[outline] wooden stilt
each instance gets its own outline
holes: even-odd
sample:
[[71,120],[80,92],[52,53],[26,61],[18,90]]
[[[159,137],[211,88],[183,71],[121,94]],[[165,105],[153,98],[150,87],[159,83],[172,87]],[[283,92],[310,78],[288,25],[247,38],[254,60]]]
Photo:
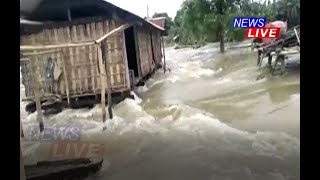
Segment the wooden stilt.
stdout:
[[102,121],[104,122],[106,121],[106,117],[105,100],[105,87],[106,89],[105,84],[106,81],[105,76],[106,76],[105,71],[102,54],[102,50],[101,48],[103,47],[99,46],[102,44],[100,44],[97,46],[98,54],[99,67],[100,73],[101,89],[101,98],[102,114]]
[[20,119],[20,134],[21,132],[20,137],[23,138],[24,136],[24,135],[22,123],[21,118]]
[[166,71],[166,65],[165,52],[164,41],[163,36],[161,36],[162,46],[163,52],[164,64],[163,69],[164,67],[164,74]]
[[64,78],[66,84],[66,88],[67,100],[69,107],[70,105],[70,97],[69,86],[68,77],[67,79],[68,75],[66,69],[65,56],[65,52],[63,52],[63,57],[62,55],[63,59],[62,57],[63,64],[63,68]]
[[297,40],[300,46],[300,39],[297,31],[295,27],[294,30]]
[[33,58],[30,58],[30,72],[29,72],[32,78],[33,83],[34,87],[33,92],[34,90],[34,95],[36,104],[37,116],[37,120],[39,123],[40,132],[42,132],[44,128],[43,121],[43,116],[42,112],[41,107],[40,95],[39,94],[40,88],[37,80],[35,67],[35,62],[33,62],[37,59]]
[[103,41],[102,44],[102,56],[105,64],[104,64],[106,76],[107,85],[108,89],[108,110],[109,118],[112,119],[113,119],[112,106],[111,88],[112,84],[111,83],[111,75],[109,70],[109,66],[107,62],[109,61],[107,61],[107,57],[106,46],[105,41]]

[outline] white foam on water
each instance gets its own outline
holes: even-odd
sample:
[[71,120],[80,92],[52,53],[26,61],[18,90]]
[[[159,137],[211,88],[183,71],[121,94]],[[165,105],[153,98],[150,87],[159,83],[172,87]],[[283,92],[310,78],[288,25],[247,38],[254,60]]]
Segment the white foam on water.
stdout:
[[[300,153],[300,139],[285,133],[267,132],[250,132],[235,128],[221,121],[214,115],[182,103],[169,105],[156,110],[166,115],[158,118],[143,107],[142,99],[132,92],[136,100],[126,99],[113,108],[114,119],[105,122],[106,130],[102,131],[104,125],[101,121],[101,106],[97,105],[91,109],[71,110],[67,109],[56,115],[45,118],[45,124],[55,125],[74,124],[84,125],[83,138],[87,141],[96,141],[107,144],[109,150],[104,160],[111,163],[109,165],[124,174],[130,173],[130,168],[138,170],[144,169],[151,173],[161,169],[157,163],[161,159],[172,158],[172,164],[187,161],[194,163],[194,168],[199,165],[205,167],[209,166],[213,169],[232,174],[242,173],[246,174],[247,179],[255,179],[257,172],[254,171],[255,165],[251,165],[247,160],[236,162],[228,163],[228,158],[233,157],[246,158],[250,157],[261,164],[266,158],[269,162],[282,162],[298,158]],[[222,70],[215,71],[203,67],[202,62],[198,61],[189,62],[178,55],[169,58],[168,64],[174,60],[181,68],[173,68],[170,73],[156,77],[139,90],[138,93],[145,93],[158,84],[167,82],[172,83],[188,80],[196,80],[202,77],[209,77]],[[226,91],[253,84],[258,82],[249,80],[245,76],[238,75],[246,71],[240,71],[211,82],[216,91]],[[46,151],[39,143],[23,142],[23,156],[29,159],[29,163],[45,158],[36,156]],[[22,118],[24,125],[37,125],[35,112]],[[285,173],[279,173],[269,170],[265,172],[273,179],[283,179]],[[292,95],[293,102],[299,103],[300,95]],[[233,163],[244,164],[245,168],[233,167]],[[189,56],[193,54],[188,52],[182,56]],[[188,163],[180,163],[180,167]],[[168,51],[174,54],[175,50]],[[218,174],[212,177],[219,178]]]
[[139,103],[138,104],[142,102],[142,99],[138,96],[132,91],[131,93],[134,97],[135,102]]
[[141,86],[135,87],[135,91],[137,91],[139,93],[143,93],[148,91],[150,89],[145,85],[143,86]]

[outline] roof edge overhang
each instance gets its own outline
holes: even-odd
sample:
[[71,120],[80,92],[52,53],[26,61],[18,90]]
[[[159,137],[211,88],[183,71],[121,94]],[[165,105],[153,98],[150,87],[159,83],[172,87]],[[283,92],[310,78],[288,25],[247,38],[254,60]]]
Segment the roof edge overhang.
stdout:
[[[66,4],[70,7],[64,7],[67,5],[64,3],[58,3],[57,0],[21,0],[20,3],[20,12],[22,19],[20,19],[20,26],[39,26],[49,24],[56,24],[68,22],[67,17],[63,20],[54,20],[54,17],[58,17],[65,16],[64,11],[71,10],[71,15],[73,9],[78,13],[78,17],[74,19],[78,19],[90,17],[109,16],[109,18],[119,19],[124,21],[127,23],[134,23],[139,25],[143,24],[160,31],[164,34],[166,30],[145,19],[128,11],[106,1],[102,0],[69,0],[68,4]],[[91,9],[91,8],[96,9],[100,12]],[[24,1],[23,4],[21,1]],[[33,5],[29,4],[33,3]]]

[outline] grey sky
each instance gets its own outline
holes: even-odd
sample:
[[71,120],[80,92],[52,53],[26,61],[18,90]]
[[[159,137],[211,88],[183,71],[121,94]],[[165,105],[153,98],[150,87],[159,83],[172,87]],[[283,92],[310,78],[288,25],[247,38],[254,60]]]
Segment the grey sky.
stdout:
[[147,4],[149,7],[149,16],[151,16],[156,12],[167,12],[169,16],[173,18],[176,14],[176,12],[180,7],[182,3],[185,0],[105,0],[120,7],[133,13],[142,17],[148,16],[147,15]]

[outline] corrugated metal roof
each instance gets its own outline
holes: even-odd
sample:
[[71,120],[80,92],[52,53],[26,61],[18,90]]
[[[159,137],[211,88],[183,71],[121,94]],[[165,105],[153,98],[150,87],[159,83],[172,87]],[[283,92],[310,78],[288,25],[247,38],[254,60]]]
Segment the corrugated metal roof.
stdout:
[[148,21],[158,26],[159,27],[160,27],[165,30],[165,22],[166,18],[161,18],[163,17],[159,18],[152,18],[148,19]]

